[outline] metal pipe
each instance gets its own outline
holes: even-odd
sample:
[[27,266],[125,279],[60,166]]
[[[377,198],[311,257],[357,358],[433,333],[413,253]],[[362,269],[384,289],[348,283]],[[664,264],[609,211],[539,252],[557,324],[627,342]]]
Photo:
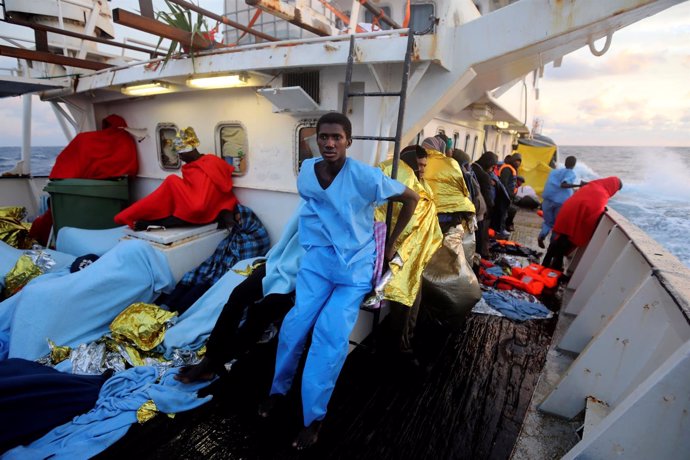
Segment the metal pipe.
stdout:
[[[219,55],[229,53],[241,52],[265,48],[273,48],[277,46],[287,46],[312,43],[337,42],[351,39],[349,35],[342,35],[338,36],[316,37],[301,39],[284,40],[277,43],[258,43],[245,45],[229,48],[217,49],[199,52],[196,56],[201,57],[208,55]],[[357,38],[368,38],[398,34],[403,35],[409,32],[410,29],[406,29],[380,31],[357,34],[352,34]],[[160,58],[141,61],[134,64],[127,64],[119,66],[114,66],[107,69],[109,71],[114,71],[134,68],[137,66],[144,66],[163,60]],[[89,77],[98,75],[105,72],[102,70],[89,73]]]
[[22,159],[23,163],[21,169],[20,174],[25,175],[29,175],[31,172],[31,168],[30,164],[31,160],[31,126],[32,102],[30,94],[24,94],[22,97],[22,155]]
[[66,122],[60,110],[58,109],[59,107],[55,101],[51,101],[51,107],[62,130],[68,144],[72,139],[73,137],[71,132],[70,132]]
[[[24,26],[37,30],[41,30],[58,34],[95,42],[131,50],[145,53],[151,56],[164,56],[164,53],[142,48],[124,43],[115,42],[111,40],[93,36],[89,36],[75,32],[37,23],[33,23],[17,18],[5,18],[6,23]],[[33,43],[29,40],[23,40],[31,43]],[[148,46],[153,46],[149,44],[145,44]]]

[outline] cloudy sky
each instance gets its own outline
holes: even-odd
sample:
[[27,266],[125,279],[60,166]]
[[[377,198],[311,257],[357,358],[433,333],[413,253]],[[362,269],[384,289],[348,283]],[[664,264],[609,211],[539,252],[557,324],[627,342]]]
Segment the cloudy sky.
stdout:
[[[664,146],[690,146],[690,2],[685,2],[614,33],[608,53],[596,58],[586,47],[564,57],[561,68],[547,67],[540,88],[539,116],[543,119],[543,133],[563,145]],[[594,44],[600,50],[605,43],[601,40]]]
[[[562,67],[547,66],[544,79],[541,83],[538,115],[543,121],[543,134],[548,135],[562,145],[667,146],[690,146],[690,0],[632,25],[614,34],[609,51],[602,57],[594,57],[586,47],[564,57]],[[34,145],[64,145],[66,142],[49,105],[34,98],[32,136]],[[0,105],[1,146],[21,145],[21,98],[5,98]],[[118,6],[134,11],[138,9],[136,0],[113,2]],[[203,1],[202,6],[215,10],[214,5],[222,5],[222,0]],[[0,23],[1,31],[18,34],[5,23]],[[0,59],[0,67],[14,66],[14,61],[9,61]],[[133,32],[128,30],[125,35],[132,36]],[[604,43],[598,42],[596,47],[601,48]]]

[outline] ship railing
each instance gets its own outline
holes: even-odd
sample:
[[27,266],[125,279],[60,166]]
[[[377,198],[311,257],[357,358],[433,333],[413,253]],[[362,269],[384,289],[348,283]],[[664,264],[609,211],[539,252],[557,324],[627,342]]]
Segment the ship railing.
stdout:
[[602,218],[589,244],[570,264],[575,267],[564,297],[562,314],[575,316],[556,348],[577,356],[555,387],[539,406],[541,411],[570,419],[585,411],[583,439],[564,458],[608,458],[619,455],[629,458],[687,458],[690,448],[690,438],[687,431],[690,418],[690,276],[690,270],[649,236],[616,212],[609,210]]
[[[350,40],[350,35],[340,35],[338,36],[314,37],[299,39],[291,39],[272,42],[266,42],[250,44],[229,48],[224,48],[200,51],[196,55],[197,59],[212,55],[217,56],[230,53],[237,53],[282,47],[295,46],[309,44],[336,42],[344,42]],[[99,76],[119,71],[132,69],[142,67],[147,67],[163,61],[162,57],[139,61],[95,71],[82,78],[83,81],[98,80]],[[381,37],[401,37],[405,35],[409,32],[409,28],[398,29],[354,34],[357,39],[366,38],[375,39]],[[401,41],[402,46],[406,43]],[[400,62],[404,61],[401,56]]]

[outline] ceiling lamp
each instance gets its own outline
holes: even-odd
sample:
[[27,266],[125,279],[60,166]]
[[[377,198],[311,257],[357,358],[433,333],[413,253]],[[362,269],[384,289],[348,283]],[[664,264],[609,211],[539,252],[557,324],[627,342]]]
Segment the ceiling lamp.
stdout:
[[499,129],[506,129],[510,126],[508,122],[504,121],[497,121],[496,123],[496,127]]
[[126,95],[131,96],[144,96],[168,93],[173,91],[167,84],[159,82],[150,82],[150,83],[128,86],[121,88],[121,92]]
[[190,78],[186,81],[187,86],[195,88],[204,89],[224,88],[233,87],[245,86],[248,78],[245,74],[232,74],[230,75],[219,75],[206,77]]

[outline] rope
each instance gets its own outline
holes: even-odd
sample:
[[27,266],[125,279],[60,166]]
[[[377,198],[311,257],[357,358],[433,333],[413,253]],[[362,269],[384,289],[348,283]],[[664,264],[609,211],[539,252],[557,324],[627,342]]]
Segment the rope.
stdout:
[[405,17],[403,21],[403,28],[408,28],[409,23],[411,15],[411,11],[410,0],[407,1]]

